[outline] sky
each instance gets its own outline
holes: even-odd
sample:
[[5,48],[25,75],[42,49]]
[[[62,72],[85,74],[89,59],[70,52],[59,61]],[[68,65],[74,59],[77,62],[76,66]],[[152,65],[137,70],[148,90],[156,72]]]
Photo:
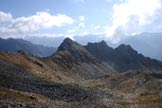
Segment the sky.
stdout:
[[59,37],[63,36],[72,38],[75,36],[82,36],[90,34],[94,34],[95,36],[99,35],[103,35],[113,42],[111,43],[116,43],[123,39],[131,35],[137,34],[143,32],[162,32],[162,0],[0,0],[0,37],[5,38],[10,38],[8,37],[17,38],[22,38],[28,36],[41,37],[45,36],[50,37]]

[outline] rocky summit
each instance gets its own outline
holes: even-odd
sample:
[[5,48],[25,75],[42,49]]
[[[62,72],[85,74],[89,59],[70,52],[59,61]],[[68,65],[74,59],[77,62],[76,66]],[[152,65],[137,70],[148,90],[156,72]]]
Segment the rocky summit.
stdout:
[[162,62],[157,60],[146,57],[140,54],[129,45],[125,45],[123,44],[116,48],[112,48],[104,41],[96,43],[89,43],[85,46],[82,45],[74,41],[67,37],[60,45],[55,53],[48,57],[38,57],[27,52],[22,50],[17,52],[0,52],[0,108],[162,108]]

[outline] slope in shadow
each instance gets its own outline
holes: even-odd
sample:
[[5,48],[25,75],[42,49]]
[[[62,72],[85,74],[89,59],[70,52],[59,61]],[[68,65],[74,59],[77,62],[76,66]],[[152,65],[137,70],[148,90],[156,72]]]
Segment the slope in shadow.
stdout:
[[16,90],[28,92],[44,95],[45,96],[51,98],[55,100],[60,100],[68,102],[77,102],[94,100],[95,98],[92,92],[88,89],[83,88],[78,86],[79,85],[74,85],[62,84],[51,82],[44,81],[30,73],[18,67],[17,66],[6,62],[0,61],[0,86]]

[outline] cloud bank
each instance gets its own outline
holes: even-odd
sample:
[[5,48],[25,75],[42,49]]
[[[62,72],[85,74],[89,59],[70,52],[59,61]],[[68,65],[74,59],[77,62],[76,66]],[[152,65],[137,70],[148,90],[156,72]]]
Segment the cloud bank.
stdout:
[[11,21],[12,19],[12,15],[9,13],[5,13],[0,11],[0,23],[8,21]]
[[71,24],[75,21],[72,18],[63,14],[61,14],[53,15],[48,12],[38,12],[34,15],[27,17],[22,17],[14,19],[12,19],[12,15],[7,13],[1,12],[0,13],[0,22],[5,22],[9,20],[12,20],[10,24],[6,27],[0,27],[0,34],[5,36],[6,35],[10,35],[23,34],[32,32],[37,31],[41,29],[46,29],[54,27],[60,27],[70,24]]
[[107,31],[106,29],[106,34],[109,39],[112,40],[113,43],[117,43],[118,42],[122,39],[129,35],[130,35],[142,32],[157,32],[162,30],[162,8],[162,0],[124,0],[124,2],[117,3],[113,5],[113,6],[112,25],[108,27]]

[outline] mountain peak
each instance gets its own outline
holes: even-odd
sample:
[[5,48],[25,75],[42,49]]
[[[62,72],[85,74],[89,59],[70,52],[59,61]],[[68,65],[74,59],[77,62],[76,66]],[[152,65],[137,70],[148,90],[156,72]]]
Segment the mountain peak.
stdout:
[[69,43],[74,42],[73,40],[69,38],[65,38],[64,41],[65,42]]
[[115,49],[115,50],[122,51],[132,51],[130,52],[134,51],[132,52],[138,52],[136,51],[129,45],[122,44],[116,48]]
[[62,51],[69,50],[76,48],[78,46],[80,46],[78,43],[69,38],[65,38],[64,40],[58,48],[58,51]]
[[131,46],[130,45],[122,44],[117,47],[126,48],[131,48]]
[[113,48],[109,47],[105,41],[100,41],[102,42],[94,43],[88,43],[88,45],[86,47],[87,50],[92,54],[99,59],[106,60],[104,59],[109,59],[110,57],[113,53]]
[[88,42],[87,47],[92,47],[93,46],[98,47],[107,48],[108,47],[107,43],[103,40],[100,42],[96,43],[92,43]]
[[104,46],[108,46],[106,42],[103,40],[97,44],[100,44],[98,45]]

